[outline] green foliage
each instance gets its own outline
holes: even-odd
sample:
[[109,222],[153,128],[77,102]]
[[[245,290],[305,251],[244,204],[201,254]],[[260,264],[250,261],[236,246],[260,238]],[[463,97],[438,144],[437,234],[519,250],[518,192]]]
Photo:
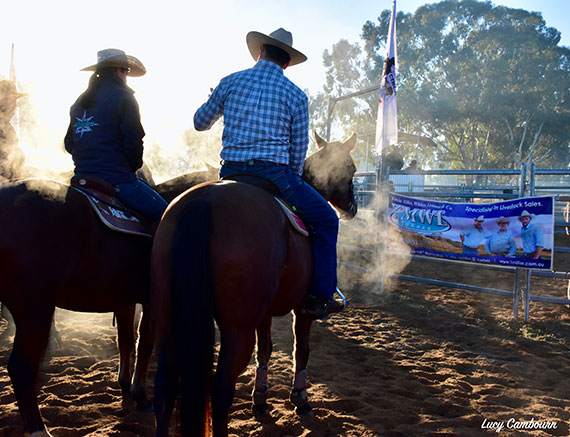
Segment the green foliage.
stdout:
[[[327,120],[329,100],[332,97],[337,97],[363,89],[373,85],[368,79],[366,73],[372,67],[358,44],[352,44],[342,38],[330,51],[326,50],[323,54],[323,64],[326,68],[326,82],[322,91],[314,95],[309,95],[309,105],[311,129],[317,131],[324,137],[327,131]],[[353,131],[360,134],[359,140],[356,148],[352,155],[359,165],[359,169],[365,169],[367,160],[372,164],[372,156],[367,156],[367,150],[371,149],[370,144],[374,142],[374,137],[367,137],[362,134],[372,132],[370,113],[377,111],[378,95],[368,94],[355,99],[342,100],[334,105],[334,117],[331,135],[331,139],[342,140],[350,136]]]
[[[558,45],[561,33],[546,24],[539,13],[508,8],[474,0],[446,0],[439,3],[423,5],[413,14],[398,13],[397,17],[399,130],[424,136],[433,140],[438,147],[429,149],[432,159],[453,168],[479,169],[484,168],[519,167],[522,162],[539,162],[541,166],[567,167],[570,162],[569,144],[570,140],[570,49]],[[364,23],[362,35],[364,51],[342,40],[322,57],[328,69],[325,94],[335,96],[346,94],[380,82],[391,11],[384,10],[375,22]],[[376,116],[377,94],[361,99],[354,99],[336,108],[336,123],[346,131],[373,132]],[[401,151],[409,156],[414,154],[414,146],[402,145]],[[325,100],[321,95],[311,98],[314,106]],[[322,111],[317,123],[322,123]]]

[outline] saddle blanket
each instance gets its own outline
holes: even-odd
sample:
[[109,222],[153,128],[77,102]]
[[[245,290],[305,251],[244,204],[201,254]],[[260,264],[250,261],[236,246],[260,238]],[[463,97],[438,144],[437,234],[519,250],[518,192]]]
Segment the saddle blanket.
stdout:
[[71,187],[85,196],[101,221],[108,227],[113,230],[120,232],[152,238],[152,235],[143,222],[124,206],[115,198],[95,190],[80,186],[72,185]]
[[291,224],[295,230],[304,236],[308,238],[309,234],[305,224],[285,203],[278,198],[274,197],[275,199],[282,208]]

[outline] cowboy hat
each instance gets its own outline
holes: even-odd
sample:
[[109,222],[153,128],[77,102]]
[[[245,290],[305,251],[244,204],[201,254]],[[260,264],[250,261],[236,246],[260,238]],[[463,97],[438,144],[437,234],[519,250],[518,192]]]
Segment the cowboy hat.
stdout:
[[481,215],[479,216],[475,218],[474,217],[474,221],[478,221],[482,222],[484,221],[484,217],[485,216]]
[[2,95],[3,96],[12,96],[16,99],[23,97],[26,94],[19,93],[14,82],[10,80],[0,80],[0,99]]
[[289,67],[303,62],[307,60],[306,56],[292,47],[293,41],[291,32],[286,31],[282,27],[272,32],[268,36],[259,32],[252,31],[247,34],[246,39],[248,47],[253,59],[257,61],[262,45],[271,45],[280,48],[289,54],[290,58]]
[[510,223],[509,220],[508,220],[503,216],[502,216],[497,220],[497,224],[505,223],[509,224]]
[[528,217],[532,219],[534,218],[534,214],[529,213],[527,210],[524,210],[519,217],[519,220],[524,217]]
[[122,50],[110,48],[98,51],[97,54],[97,63],[93,65],[81,69],[81,71],[95,71],[104,68],[122,68],[129,69],[128,75],[135,77],[146,75],[146,69],[140,60],[133,56],[127,54]]

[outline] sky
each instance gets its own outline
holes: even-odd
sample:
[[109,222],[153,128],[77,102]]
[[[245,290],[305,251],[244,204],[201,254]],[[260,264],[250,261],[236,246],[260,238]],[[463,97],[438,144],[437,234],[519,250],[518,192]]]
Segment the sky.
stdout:
[[[144,0],[81,2],[74,0],[17,0],[3,5],[3,22],[0,28],[0,76],[8,77],[12,42],[15,47],[15,63],[18,80],[27,93],[39,134],[22,145],[24,150],[37,152],[35,165],[49,165],[61,151],[62,140],[69,122],[69,108],[86,86],[90,73],[78,70],[95,63],[97,50],[108,48],[119,48],[141,60],[149,72],[142,78],[129,78],[128,84],[135,90],[140,105],[143,124],[147,133],[146,142],[155,142],[166,149],[180,145],[183,132],[192,127],[193,112],[207,99],[210,87],[215,87],[223,76],[254,65],[245,42],[246,33],[253,30],[268,34],[280,27],[292,32],[294,47],[307,55],[309,61],[286,70],[286,75],[300,87],[314,93],[320,91],[324,82],[325,70],[322,64],[322,53],[343,38],[353,43],[359,41],[363,24],[368,20],[375,21],[382,11],[391,8],[392,0],[222,0],[196,1],[164,0],[160,2]],[[548,26],[556,27],[562,34],[562,45],[570,46],[570,0],[496,0],[494,4],[541,12]],[[398,0],[396,10],[412,13],[420,6],[431,2],[423,0]]]

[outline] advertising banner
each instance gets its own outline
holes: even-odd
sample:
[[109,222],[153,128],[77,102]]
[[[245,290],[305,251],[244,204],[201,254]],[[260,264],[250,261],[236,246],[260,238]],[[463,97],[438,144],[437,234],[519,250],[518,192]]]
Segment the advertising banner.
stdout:
[[413,254],[471,262],[524,268],[548,270],[552,269],[554,222],[554,197],[540,197],[524,198],[485,204],[442,202],[413,198],[391,193],[388,212],[389,222],[400,234],[402,242],[411,247]]

